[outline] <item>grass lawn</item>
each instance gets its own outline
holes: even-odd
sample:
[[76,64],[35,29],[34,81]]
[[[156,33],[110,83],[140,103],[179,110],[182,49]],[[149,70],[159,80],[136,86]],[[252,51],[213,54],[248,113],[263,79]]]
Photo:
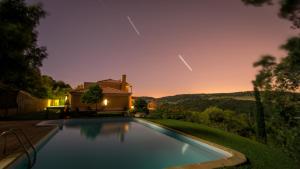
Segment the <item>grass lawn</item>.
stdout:
[[250,163],[234,168],[244,169],[248,168],[261,169],[299,169],[300,164],[291,158],[288,157],[284,152],[279,149],[272,148],[263,144],[254,141],[243,137],[214,128],[199,124],[177,120],[163,119],[147,119],[150,121],[172,128],[189,134],[224,146],[230,148],[234,149],[244,154],[248,159]]

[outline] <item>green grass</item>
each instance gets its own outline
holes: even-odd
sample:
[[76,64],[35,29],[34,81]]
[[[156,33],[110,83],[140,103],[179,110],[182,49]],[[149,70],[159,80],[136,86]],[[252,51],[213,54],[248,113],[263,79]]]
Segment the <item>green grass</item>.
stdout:
[[288,155],[279,149],[272,148],[268,146],[246,138],[214,128],[208,127],[207,126],[195,123],[180,121],[181,120],[159,119],[147,119],[156,123],[178,130],[187,133],[205,140],[213,142],[238,151],[242,153],[247,157],[249,162],[241,166],[234,168],[244,169],[248,168],[259,169],[299,169],[300,164],[293,159],[287,156]]

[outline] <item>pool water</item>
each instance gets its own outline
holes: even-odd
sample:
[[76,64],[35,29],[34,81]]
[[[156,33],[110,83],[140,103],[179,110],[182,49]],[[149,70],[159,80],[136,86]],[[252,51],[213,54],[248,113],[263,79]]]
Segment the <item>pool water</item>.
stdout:
[[[64,120],[61,128],[38,152],[37,161],[33,169],[124,169],[160,169],[175,166],[179,166],[194,163],[205,162],[220,159],[229,155],[224,152],[219,151],[196,141],[171,131],[152,124],[131,119],[116,119],[84,119]],[[17,165],[16,169],[26,169],[27,163],[25,159]]]

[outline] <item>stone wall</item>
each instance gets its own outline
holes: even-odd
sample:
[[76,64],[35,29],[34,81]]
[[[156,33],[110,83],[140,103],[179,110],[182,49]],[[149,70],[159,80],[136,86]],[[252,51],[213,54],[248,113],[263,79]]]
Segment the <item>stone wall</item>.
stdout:
[[18,111],[18,113],[30,113],[43,111],[47,106],[47,99],[43,99],[37,98],[33,96],[32,97],[29,93],[22,91],[20,91],[17,97]]
[[[0,108],[0,116],[7,116],[19,114],[26,114],[43,111],[47,106],[47,99],[40,99],[35,97],[24,91],[18,91],[18,93],[15,97],[14,95],[17,104],[13,107],[5,107],[5,106]],[[3,100],[4,102],[6,101],[4,100]]]

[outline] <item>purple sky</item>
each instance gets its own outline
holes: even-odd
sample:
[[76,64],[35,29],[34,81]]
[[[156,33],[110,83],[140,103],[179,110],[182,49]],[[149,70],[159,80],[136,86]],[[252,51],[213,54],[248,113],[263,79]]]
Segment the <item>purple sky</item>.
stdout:
[[[134,95],[138,96],[145,95],[154,97],[186,93],[205,93],[243,91],[252,89],[251,82],[256,72],[252,65],[262,54],[271,54],[284,57],[284,53],[277,48],[289,37],[298,34],[297,30],[290,29],[291,22],[277,18],[277,6],[268,6],[259,8],[245,5],[239,0],[62,0],[27,0],[31,2],[43,2],[45,10],[50,14],[41,23],[39,27],[39,44],[47,46],[49,56],[44,62],[42,72],[52,76],[56,79],[65,81],[74,87],[85,81],[95,81],[109,78],[120,79],[122,74],[127,74],[128,80],[133,86]],[[188,64],[192,67],[193,71],[189,70],[179,58],[178,54],[182,55]],[[127,17],[128,15],[140,33],[140,37],[135,31]]]

